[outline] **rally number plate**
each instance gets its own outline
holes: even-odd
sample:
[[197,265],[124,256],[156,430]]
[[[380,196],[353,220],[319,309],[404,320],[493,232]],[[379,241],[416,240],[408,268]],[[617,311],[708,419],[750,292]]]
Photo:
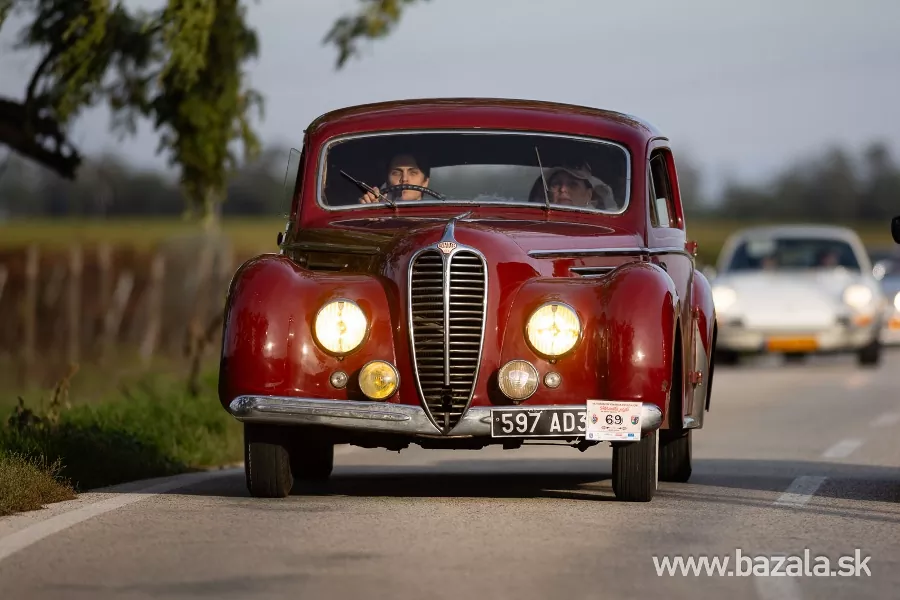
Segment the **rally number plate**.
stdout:
[[524,408],[504,408],[491,410],[491,437],[570,437],[585,436],[586,411],[582,409],[537,409],[530,407]]

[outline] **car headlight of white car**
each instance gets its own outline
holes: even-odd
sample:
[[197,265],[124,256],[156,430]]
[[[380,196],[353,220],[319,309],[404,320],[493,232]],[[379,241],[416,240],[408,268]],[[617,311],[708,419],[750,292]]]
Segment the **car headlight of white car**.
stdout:
[[737,295],[736,291],[729,287],[720,285],[712,287],[712,295],[716,311],[727,311],[737,300]]
[[900,311],[900,292],[899,292],[894,296],[893,303],[894,306],[897,311]]
[[872,301],[874,296],[870,288],[860,284],[854,284],[847,287],[843,293],[843,299],[844,303],[858,310],[862,310],[868,307]]

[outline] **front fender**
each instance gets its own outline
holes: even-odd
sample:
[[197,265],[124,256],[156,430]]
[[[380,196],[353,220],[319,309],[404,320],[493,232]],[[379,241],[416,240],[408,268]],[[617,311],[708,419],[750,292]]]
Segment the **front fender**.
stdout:
[[[300,396],[311,398],[358,399],[360,395],[351,384],[339,390],[330,385],[329,377],[336,370],[342,370],[348,374],[352,383],[364,363],[376,358],[396,362],[392,339],[389,306],[383,284],[371,276],[322,274],[303,269],[283,255],[266,254],[249,260],[237,270],[229,288],[224,318],[218,389],[220,401],[225,409],[235,397],[246,394]],[[341,360],[323,351],[316,343],[313,336],[315,315],[321,306],[336,298],[347,298],[357,303],[367,318],[368,330],[365,339],[359,348]]]
[[[631,263],[617,269],[602,279],[545,279],[528,282],[519,291],[511,306],[502,344],[500,365],[514,359],[526,359],[536,366],[541,380],[537,392],[521,404],[578,404],[590,399],[626,400],[655,403],[666,415],[668,388],[671,384],[673,345],[677,295],[671,279],[662,268],[648,263]],[[525,326],[531,313],[542,304],[551,301],[561,301],[573,307],[582,323],[582,337],[570,353],[553,362],[534,352],[526,340]],[[541,382],[548,371],[559,372],[563,383],[556,389],[548,388]],[[507,404],[511,402],[492,385],[492,403]]]

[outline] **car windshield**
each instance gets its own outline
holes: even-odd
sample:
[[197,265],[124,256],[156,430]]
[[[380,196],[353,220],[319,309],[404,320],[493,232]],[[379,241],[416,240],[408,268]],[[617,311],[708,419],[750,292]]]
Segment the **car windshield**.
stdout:
[[553,209],[620,213],[627,205],[630,170],[629,156],[623,147],[610,142],[559,135],[476,131],[368,134],[334,141],[328,145],[320,163],[319,203],[328,209],[357,209],[389,203],[396,206],[452,203],[522,205],[542,208],[548,202]]
[[858,272],[862,270],[851,245],[844,241],[836,239],[798,238],[763,238],[743,240],[736,247],[727,266],[727,270],[732,271],[831,268],[839,267]]

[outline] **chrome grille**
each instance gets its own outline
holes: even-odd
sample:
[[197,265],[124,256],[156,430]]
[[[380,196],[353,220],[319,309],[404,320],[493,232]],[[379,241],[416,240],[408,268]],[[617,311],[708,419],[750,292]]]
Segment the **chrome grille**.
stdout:
[[480,362],[485,312],[486,277],[484,260],[477,254],[467,250],[459,250],[446,258],[437,250],[426,250],[415,258],[411,267],[410,282],[410,309],[412,342],[415,375],[424,407],[440,430],[446,434],[458,423],[471,399]]

